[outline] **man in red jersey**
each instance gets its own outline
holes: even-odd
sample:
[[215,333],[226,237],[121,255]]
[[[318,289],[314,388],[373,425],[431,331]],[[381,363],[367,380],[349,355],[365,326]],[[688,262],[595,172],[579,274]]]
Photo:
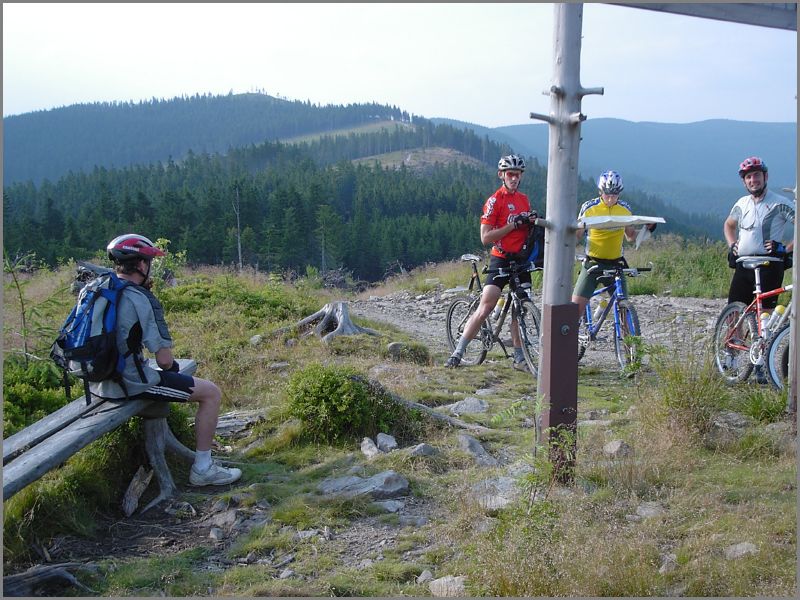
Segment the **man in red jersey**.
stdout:
[[[453,353],[445,363],[445,367],[454,368],[459,366],[465,350],[495,306],[509,280],[508,276],[497,277],[497,269],[508,267],[513,255],[521,251],[528,237],[529,232],[537,215],[531,212],[528,197],[517,190],[525,167],[525,162],[521,157],[513,154],[500,158],[498,165],[498,176],[503,184],[485,203],[480,222],[480,232],[481,242],[485,245],[492,244],[489,268],[490,273],[483,290],[479,307],[466,324],[463,335],[459,340]],[[511,325],[512,340],[514,347],[514,369],[528,371],[523,355],[515,317]],[[530,273],[526,271],[520,274],[520,282],[529,286],[531,282]]]

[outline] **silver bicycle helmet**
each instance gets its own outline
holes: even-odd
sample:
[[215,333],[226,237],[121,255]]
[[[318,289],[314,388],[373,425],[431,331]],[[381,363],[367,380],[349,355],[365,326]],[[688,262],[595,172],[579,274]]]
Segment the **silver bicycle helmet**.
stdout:
[[518,155],[513,154],[504,156],[498,161],[498,171],[504,172],[508,170],[517,170],[523,172],[525,171],[526,165],[524,159]]

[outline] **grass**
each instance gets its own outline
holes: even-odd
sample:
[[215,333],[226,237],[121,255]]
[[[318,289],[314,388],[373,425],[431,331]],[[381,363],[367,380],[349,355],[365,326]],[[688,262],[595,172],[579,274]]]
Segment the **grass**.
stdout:
[[[533,473],[515,475],[523,486],[549,486],[548,473],[532,456],[533,432],[524,426],[533,385],[527,376],[490,361],[474,368],[447,371],[399,331],[379,323],[357,322],[385,333],[385,338],[361,336],[328,346],[291,328],[331,299],[327,292],[306,285],[273,285],[266,275],[240,277],[219,269],[187,270],[180,288],[162,293],[178,355],[198,358],[198,375],[219,382],[224,392],[223,409],[259,409],[265,419],[234,447],[246,464],[242,510],[265,498],[271,504],[270,521],[231,541],[221,552],[234,563],[252,552],[258,557],[293,555],[294,578],[282,579],[266,564],[213,566],[211,543],[198,536],[197,548],[179,553],[102,562],[99,575],[79,579],[101,595],[128,596],[402,596],[431,596],[428,586],[416,584],[416,575],[429,568],[436,577],[466,575],[469,596],[796,596],[796,449],[767,434],[765,426],[781,421],[785,395],[752,385],[727,387],[717,379],[699,338],[691,331],[674,332],[686,341],[684,353],[664,353],[649,347],[647,366],[632,380],[609,370],[580,367],[579,420],[590,410],[606,410],[611,426],[578,428],[575,485],[554,484],[545,499],[529,504],[527,496],[489,516],[471,495],[472,486],[487,477],[508,474],[508,465],[535,465]],[[494,432],[479,438],[488,451],[504,460],[504,466],[482,470],[457,444],[458,431],[428,421],[414,436],[440,450],[436,457],[416,459],[398,451],[367,461],[354,441],[341,444],[311,443],[304,437],[302,424],[288,415],[286,391],[291,374],[311,363],[350,366],[364,373],[387,362],[386,339],[406,341],[411,350],[394,361],[382,384],[397,395],[431,406],[450,404],[482,388],[492,388],[488,413],[464,419],[493,426]],[[17,495],[4,506],[4,562],[9,573],[31,555],[31,543],[44,544],[52,533],[44,525],[61,515],[71,534],[92,539],[98,501],[111,512],[129,478],[123,468],[81,457]],[[681,244],[665,236],[628,260],[632,265],[650,261],[659,266],[652,274],[629,281],[660,293],[717,297],[726,292],[731,273],[713,245]],[[327,477],[346,475],[351,467],[362,467],[364,477],[391,468],[409,479],[415,502],[423,502],[433,513],[428,526],[400,529],[397,515],[379,516],[367,501],[330,500],[317,494],[316,485]],[[393,277],[364,295],[381,295],[402,290],[418,293],[465,284],[469,265],[451,260]],[[703,441],[712,413],[726,408],[753,418],[753,429],[736,443],[710,449]],[[32,274],[25,292],[42,301],[67,282],[66,272]],[[370,523],[386,528],[382,550],[371,548],[382,538],[344,541],[351,527]],[[756,544],[758,554],[734,560],[725,559],[725,548],[746,541]],[[622,439],[634,450],[630,456],[613,460],[603,453],[606,442]],[[295,540],[294,530],[326,527],[334,534],[332,540]],[[5,294],[5,343],[13,345],[14,297]],[[636,509],[645,501],[659,502],[665,514],[636,520]],[[344,559],[358,550],[375,562],[363,568]],[[660,572],[666,553],[677,556],[674,570]],[[100,489],[87,497],[88,485]],[[136,447],[133,439],[120,445]]]

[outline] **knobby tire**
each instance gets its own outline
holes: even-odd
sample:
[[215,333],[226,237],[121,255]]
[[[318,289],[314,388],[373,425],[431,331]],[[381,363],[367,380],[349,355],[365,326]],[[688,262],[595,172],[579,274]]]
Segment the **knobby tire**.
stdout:
[[[480,302],[480,296],[462,296],[453,300],[447,309],[446,320],[447,341],[451,352],[455,350],[468,320],[477,309]],[[460,364],[466,366],[480,365],[486,358],[487,350],[483,341],[483,327],[481,327],[475,339],[470,342],[465,351]]]
[[531,300],[527,299],[520,302],[522,315],[518,315],[518,325],[520,338],[522,345],[522,351],[526,362],[534,378],[538,377],[540,333],[541,316],[539,310]]
[[791,331],[790,324],[786,323],[768,339],[766,346],[767,349],[765,353],[766,367],[770,384],[777,389],[784,389],[788,376],[789,367],[788,369],[789,348],[791,337]]
[[[731,302],[723,309],[716,322],[714,336],[714,346],[715,362],[719,372],[726,383],[731,385],[740,382],[744,382],[752,373],[754,366],[751,361],[749,349],[758,337],[758,328],[755,315],[751,312],[746,314],[745,319],[734,332],[733,327],[748,307],[742,302]],[[740,349],[730,347],[729,341],[746,348]]]
[[615,331],[615,350],[618,362],[623,370],[638,359],[638,354],[639,350],[637,341],[630,338],[639,338],[641,333],[638,314],[634,306],[627,300],[619,300],[617,307],[619,312],[620,324],[620,334],[618,337]]

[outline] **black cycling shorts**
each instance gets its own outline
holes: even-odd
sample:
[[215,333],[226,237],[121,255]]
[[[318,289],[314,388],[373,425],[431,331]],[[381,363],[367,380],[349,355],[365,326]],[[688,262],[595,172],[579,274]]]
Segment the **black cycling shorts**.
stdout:
[[140,399],[173,402],[187,402],[192,394],[195,385],[193,377],[170,371],[158,371],[161,379],[159,383],[153,386],[146,391],[136,395],[133,399]]
[[[509,281],[509,275],[499,276],[495,271],[499,268],[507,268],[511,261],[506,258],[502,258],[492,255],[490,259],[488,276],[485,285],[494,285],[498,287],[502,290]],[[531,284],[531,276],[530,271],[526,270],[519,273],[520,284]]]

